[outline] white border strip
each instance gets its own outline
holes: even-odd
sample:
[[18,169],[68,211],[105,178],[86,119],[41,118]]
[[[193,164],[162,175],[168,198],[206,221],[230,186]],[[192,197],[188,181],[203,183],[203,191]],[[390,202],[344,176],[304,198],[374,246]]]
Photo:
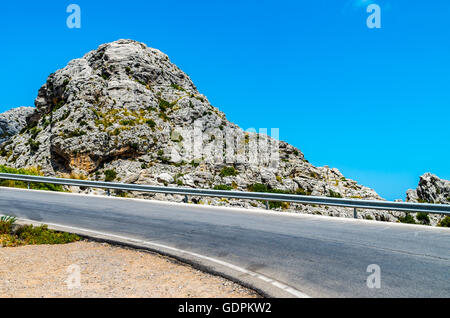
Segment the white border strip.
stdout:
[[154,242],[141,240],[118,235],[86,229],[52,223],[43,223],[39,221],[35,221],[21,218],[18,218],[19,221],[33,223],[40,223],[63,229],[73,230],[99,235],[105,237],[109,237],[118,239],[149,246],[151,247],[163,249],[185,254],[224,266],[236,271],[243,273],[263,281],[271,285],[288,293],[297,298],[311,298],[311,297],[285,284],[258,273],[246,269],[227,262],[203,255]]

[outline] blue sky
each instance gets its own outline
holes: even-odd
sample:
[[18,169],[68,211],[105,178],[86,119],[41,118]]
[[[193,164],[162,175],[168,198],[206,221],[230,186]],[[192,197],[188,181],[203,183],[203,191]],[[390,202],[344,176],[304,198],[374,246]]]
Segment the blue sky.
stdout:
[[[32,105],[39,89],[49,74],[101,44],[123,38],[135,39],[163,51],[190,76],[201,92],[208,96],[212,104],[226,113],[229,119],[244,128],[280,128],[280,138],[300,148],[310,163],[338,168],[346,176],[374,189],[386,199],[404,198],[407,189],[416,187],[420,174],[431,172],[450,180],[450,2],[446,0],[425,1],[393,0],[237,1],[174,0],[170,1],[102,1],[3,1],[0,12],[0,29],[2,33],[0,56],[1,80],[0,111],[23,105]],[[66,7],[72,3],[78,4],[82,11],[82,28],[78,30],[66,28]],[[381,7],[382,29],[369,29],[366,24],[368,3],[376,3]]]

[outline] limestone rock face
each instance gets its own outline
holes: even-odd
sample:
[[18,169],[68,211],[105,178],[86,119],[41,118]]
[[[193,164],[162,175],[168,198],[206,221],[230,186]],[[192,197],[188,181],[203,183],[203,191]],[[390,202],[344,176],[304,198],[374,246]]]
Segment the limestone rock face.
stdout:
[[407,190],[407,201],[412,202],[430,203],[443,204],[450,204],[450,181],[441,179],[435,175],[430,173],[426,173],[420,177],[418,187],[414,190]]
[[20,107],[8,111],[4,113],[0,114],[0,144],[1,144],[8,140],[13,136],[19,133],[23,129],[27,126],[27,120],[34,112],[36,108],[30,107]]
[[[200,93],[189,77],[169,60],[167,55],[142,43],[130,40],[120,40],[103,45],[79,59],[72,60],[66,67],[51,74],[39,92],[33,109],[12,110],[10,114],[21,114],[19,119],[6,119],[6,124],[15,127],[8,140],[2,139],[0,163],[12,167],[24,167],[39,166],[46,175],[82,175],[94,180],[102,180],[113,175],[116,181],[144,184],[209,188],[225,188],[246,191],[258,188],[258,184],[271,190],[308,195],[345,197],[363,199],[381,199],[375,191],[346,178],[335,168],[312,166],[298,149],[271,136],[266,132],[245,131],[227,120],[225,114],[211,105],[206,97]],[[352,209],[281,204],[272,206],[273,209],[338,216],[353,216]],[[191,198],[194,202],[208,204],[264,208],[264,203],[212,198]],[[361,217],[395,221],[397,216],[381,211],[361,211]],[[132,194],[136,196],[181,201],[181,197],[165,195]],[[1,118],[9,118],[6,112]]]

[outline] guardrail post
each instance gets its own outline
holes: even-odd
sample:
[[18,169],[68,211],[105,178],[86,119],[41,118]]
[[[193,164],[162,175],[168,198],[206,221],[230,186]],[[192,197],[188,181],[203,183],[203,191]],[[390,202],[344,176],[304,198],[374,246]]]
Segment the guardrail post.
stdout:
[[357,219],[358,217],[357,208],[354,208],[354,218]]
[[183,200],[183,202],[187,204],[188,202],[188,197],[186,194]]
[[111,195],[110,190],[111,189],[107,189],[107,196],[110,196]]
[[265,204],[266,210],[269,210],[269,202],[267,201],[265,201]]
[[28,182],[27,185],[28,191],[30,188],[30,182]]

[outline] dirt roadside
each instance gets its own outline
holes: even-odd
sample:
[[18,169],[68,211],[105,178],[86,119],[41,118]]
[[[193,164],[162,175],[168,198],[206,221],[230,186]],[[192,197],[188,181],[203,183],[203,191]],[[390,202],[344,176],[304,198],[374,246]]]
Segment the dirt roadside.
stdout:
[[207,298],[256,298],[260,296],[253,291],[222,278],[207,274],[164,256],[131,249],[113,246],[103,243],[83,241],[62,245],[38,245],[8,248],[0,248],[0,297],[11,298],[22,297],[42,298],[52,297],[121,298],[135,297],[158,298],[192,298],[196,297]]

